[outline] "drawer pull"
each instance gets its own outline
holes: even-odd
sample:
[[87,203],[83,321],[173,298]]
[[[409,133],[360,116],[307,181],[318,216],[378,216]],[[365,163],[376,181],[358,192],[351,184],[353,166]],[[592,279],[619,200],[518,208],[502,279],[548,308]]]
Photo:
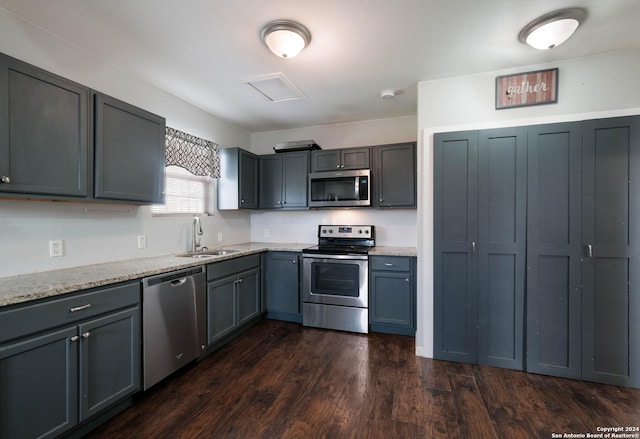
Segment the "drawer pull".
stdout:
[[85,304],[87,305],[77,306],[79,307],[74,307],[70,309],[70,312],[76,312],[80,311],[85,310],[91,307],[91,304]]
[[394,266],[396,264],[390,263],[384,263],[385,266],[390,267]]

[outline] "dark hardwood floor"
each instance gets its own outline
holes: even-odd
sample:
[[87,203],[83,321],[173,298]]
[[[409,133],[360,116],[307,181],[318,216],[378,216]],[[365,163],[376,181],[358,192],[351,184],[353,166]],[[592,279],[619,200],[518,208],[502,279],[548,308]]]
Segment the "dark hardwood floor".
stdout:
[[551,438],[553,433],[598,433],[597,427],[631,427],[640,425],[640,390],[548,377],[516,371],[433,360],[415,357],[414,338],[381,334],[363,335],[308,328],[295,324],[265,320],[196,365],[158,385],[140,397],[133,406],[93,432],[89,438],[444,438]]

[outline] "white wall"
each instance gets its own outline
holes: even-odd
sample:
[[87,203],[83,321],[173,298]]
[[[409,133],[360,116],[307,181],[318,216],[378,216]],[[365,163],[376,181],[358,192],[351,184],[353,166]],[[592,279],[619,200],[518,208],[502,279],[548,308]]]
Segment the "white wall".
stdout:
[[[85,212],[85,203],[34,201],[16,201],[1,199],[0,204],[0,277],[138,257],[157,255],[185,250],[190,236],[191,217],[152,217],[149,207],[104,206],[95,204],[86,204],[93,211]],[[100,59],[33,25],[0,8],[0,52],[14,57],[166,117],[167,125],[219,143],[221,147],[232,146],[250,147],[251,139],[249,132],[212,116]],[[204,237],[203,242],[208,247],[250,241],[250,214],[241,212],[215,212],[214,216],[203,218]],[[65,256],[58,258],[48,258],[48,242],[52,239],[63,239],[65,243]],[[137,250],[137,237],[140,233],[147,236],[148,248]],[[223,232],[223,242],[217,242],[217,232]]]
[[[416,336],[416,348],[419,355],[432,357],[433,351],[433,173],[433,133],[440,132],[538,124],[640,114],[640,88],[637,82],[640,75],[640,49],[565,61],[547,65],[524,66],[502,71],[423,82],[418,85],[418,127],[420,135],[419,161],[418,260],[418,328]],[[559,66],[559,81],[558,104],[500,110],[495,110],[495,76]]]
[[[304,211],[268,211],[254,212],[251,217],[253,241],[317,243],[317,226],[324,223],[331,224],[372,224],[376,226],[376,241],[377,245],[416,246],[417,242],[416,219],[417,211],[413,209],[378,210],[374,209],[344,209],[328,210],[323,209]],[[309,127],[297,129],[252,133],[252,151],[258,154],[273,154],[273,148],[278,142],[301,140],[314,140],[324,149],[332,149],[416,141],[416,116]],[[265,229],[269,230],[269,236],[265,237]]]

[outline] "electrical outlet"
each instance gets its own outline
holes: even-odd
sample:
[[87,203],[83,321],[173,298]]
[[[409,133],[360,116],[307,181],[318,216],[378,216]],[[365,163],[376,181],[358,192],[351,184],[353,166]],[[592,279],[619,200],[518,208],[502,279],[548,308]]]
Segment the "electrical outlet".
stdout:
[[218,232],[218,236],[217,237],[218,241],[223,241],[223,236],[222,232]]
[[63,256],[63,241],[61,240],[50,240],[49,243],[49,252],[50,252],[49,256],[52,257],[59,257]]
[[264,237],[268,237],[270,236],[270,232],[269,229],[264,229]]
[[146,248],[147,244],[146,235],[138,235],[137,240],[138,244],[138,248],[141,249]]

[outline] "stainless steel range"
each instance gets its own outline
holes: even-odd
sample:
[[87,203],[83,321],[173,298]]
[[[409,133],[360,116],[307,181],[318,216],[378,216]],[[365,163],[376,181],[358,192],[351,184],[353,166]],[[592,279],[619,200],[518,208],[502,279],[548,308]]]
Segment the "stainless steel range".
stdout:
[[318,245],[303,250],[303,325],[308,326],[364,333],[368,333],[368,251],[375,246],[375,228],[371,225],[320,225],[318,229]]

